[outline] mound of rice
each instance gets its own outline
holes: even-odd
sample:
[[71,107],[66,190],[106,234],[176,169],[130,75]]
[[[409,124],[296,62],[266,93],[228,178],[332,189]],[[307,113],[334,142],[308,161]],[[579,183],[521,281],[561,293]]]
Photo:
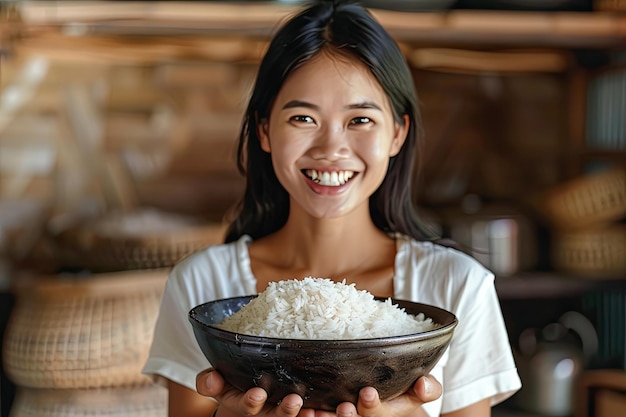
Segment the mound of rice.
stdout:
[[269,283],[268,288],[234,314],[220,323],[217,327],[240,334],[278,338],[332,340],[348,340],[397,336],[422,332],[436,327],[434,322],[421,313],[416,316],[406,313],[405,310],[392,303],[390,298],[384,301],[376,300],[372,294],[364,290],[357,290],[354,284],[339,283],[323,278],[306,277],[302,280],[288,280]]

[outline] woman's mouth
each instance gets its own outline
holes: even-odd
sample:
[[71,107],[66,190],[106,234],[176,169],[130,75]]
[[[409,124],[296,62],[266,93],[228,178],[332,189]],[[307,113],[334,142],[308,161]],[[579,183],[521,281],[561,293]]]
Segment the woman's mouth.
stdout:
[[308,178],[319,185],[335,187],[345,185],[355,174],[355,172],[346,170],[342,171],[320,171],[312,169],[307,169],[302,171]]

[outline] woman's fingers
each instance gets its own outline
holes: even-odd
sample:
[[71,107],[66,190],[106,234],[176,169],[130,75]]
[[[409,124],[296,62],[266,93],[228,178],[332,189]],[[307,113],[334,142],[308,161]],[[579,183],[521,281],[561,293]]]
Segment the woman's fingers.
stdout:
[[[358,415],[361,417],[375,417],[401,415],[413,415],[416,409],[420,408],[423,404],[438,399],[442,393],[442,387],[435,377],[428,375],[418,379],[411,390],[406,393],[391,400],[385,401],[380,400],[377,390],[371,387],[364,388],[360,391],[357,405]],[[347,407],[340,411],[346,414],[341,414],[338,408],[338,417],[349,416],[350,411]]]
[[413,388],[413,392],[416,396],[422,403],[426,403],[438,399],[442,394],[442,387],[438,380],[432,376],[428,375],[422,377],[418,379]]
[[253,387],[244,393],[228,384],[218,372],[212,369],[208,369],[199,373],[196,379],[196,390],[202,395],[216,398],[221,405],[242,415],[260,415],[263,410],[267,413],[262,415],[270,415],[278,417],[296,417],[300,411],[303,401],[299,395],[295,394],[291,394],[285,397],[278,406],[272,406],[266,404],[267,394],[265,390],[259,387]]
[[371,387],[366,387],[360,390],[357,406],[358,412],[361,417],[373,417],[381,415],[381,404],[382,406],[377,390]]
[[[363,388],[360,392],[356,408],[351,403],[341,403],[336,410],[338,417],[369,417],[386,416],[395,412],[406,412],[405,408],[415,408],[424,403],[436,400],[442,393],[442,385],[433,377],[428,375],[418,379],[411,390],[402,396],[388,402],[381,403],[377,390],[371,387]],[[258,415],[266,405],[267,393],[261,387],[254,387],[244,393],[226,383],[219,373],[212,369],[208,369],[199,373],[196,380],[196,387],[199,394],[215,398],[226,407],[243,415]],[[278,406],[273,407],[270,414],[280,417],[296,417],[300,411],[303,404],[302,398],[296,394],[292,394],[285,397]],[[266,406],[266,411],[270,410]]]
[[221,375],[216,371],[211,369],[198,373],[196,380],[196,388],[199,394],[215,398],[220,404],[243,415],[257,415],[263,408],[268,395],[261,387],[254,387],[244,393],[237,389],[226,383]]
[[196,378],[196,389],[199,394],[210,397],[214,397],[218,395],[224,390],[225,382],[221,375],[213,369],[208,369],[199,373]]
[[347,402],[339,404],[339,405],[336,410],[337,417],[356,417],[357,415],[357,411],[355,405],[351,403]]
[[294,417],[298,415],[303,404],[303,399],[299,395],[295,394],[291,394],[286,396],[276,408],[275,411],[277,417]]

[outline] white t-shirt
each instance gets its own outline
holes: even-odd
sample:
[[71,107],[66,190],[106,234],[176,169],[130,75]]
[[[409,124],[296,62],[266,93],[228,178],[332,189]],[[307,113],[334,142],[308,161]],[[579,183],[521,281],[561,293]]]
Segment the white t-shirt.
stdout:
[[[403,236],[396,236],[397,252],[395,262],[394,297],[434,305],[454,313],[459,321],[449,347],[431,373],[443,386],[443,395],[436,401],[424,405],[424,410],[432,417],[459,409],[486,398],[491,398],[492,405],[504,400],[520,388],[521,384],[513,358],[494,283],[494,275],[475,260],[459,251],[427,242],[419,242]],[[194,390],[196,374],[211,366],[198,346],[188,319],[188,313],[195,306],[216,299],[256,294],[256,280],[251,271],[248,248],[251,238],[243,235],[237,242],[209,247],[186,258],[173,268],[165,287],[149,357],[142,372],[149,375],[159,375]]]

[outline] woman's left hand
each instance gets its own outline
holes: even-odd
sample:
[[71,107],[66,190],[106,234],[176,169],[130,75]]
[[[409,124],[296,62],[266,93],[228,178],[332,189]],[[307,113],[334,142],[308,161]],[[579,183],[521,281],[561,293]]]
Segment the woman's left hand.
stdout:
[[438,399],[442,393],[442,385],[432,376],[428,375],[418,379],[411,390],[389,401],[380,401],[378,394],[375,388],[369,387],[363,388],[360,392],[359,399],[356,406],[351,403],[342,403],[337,408],[337,417],[403,417],[426,416],[425,412],[421,411],[421,406],[426,403]]

